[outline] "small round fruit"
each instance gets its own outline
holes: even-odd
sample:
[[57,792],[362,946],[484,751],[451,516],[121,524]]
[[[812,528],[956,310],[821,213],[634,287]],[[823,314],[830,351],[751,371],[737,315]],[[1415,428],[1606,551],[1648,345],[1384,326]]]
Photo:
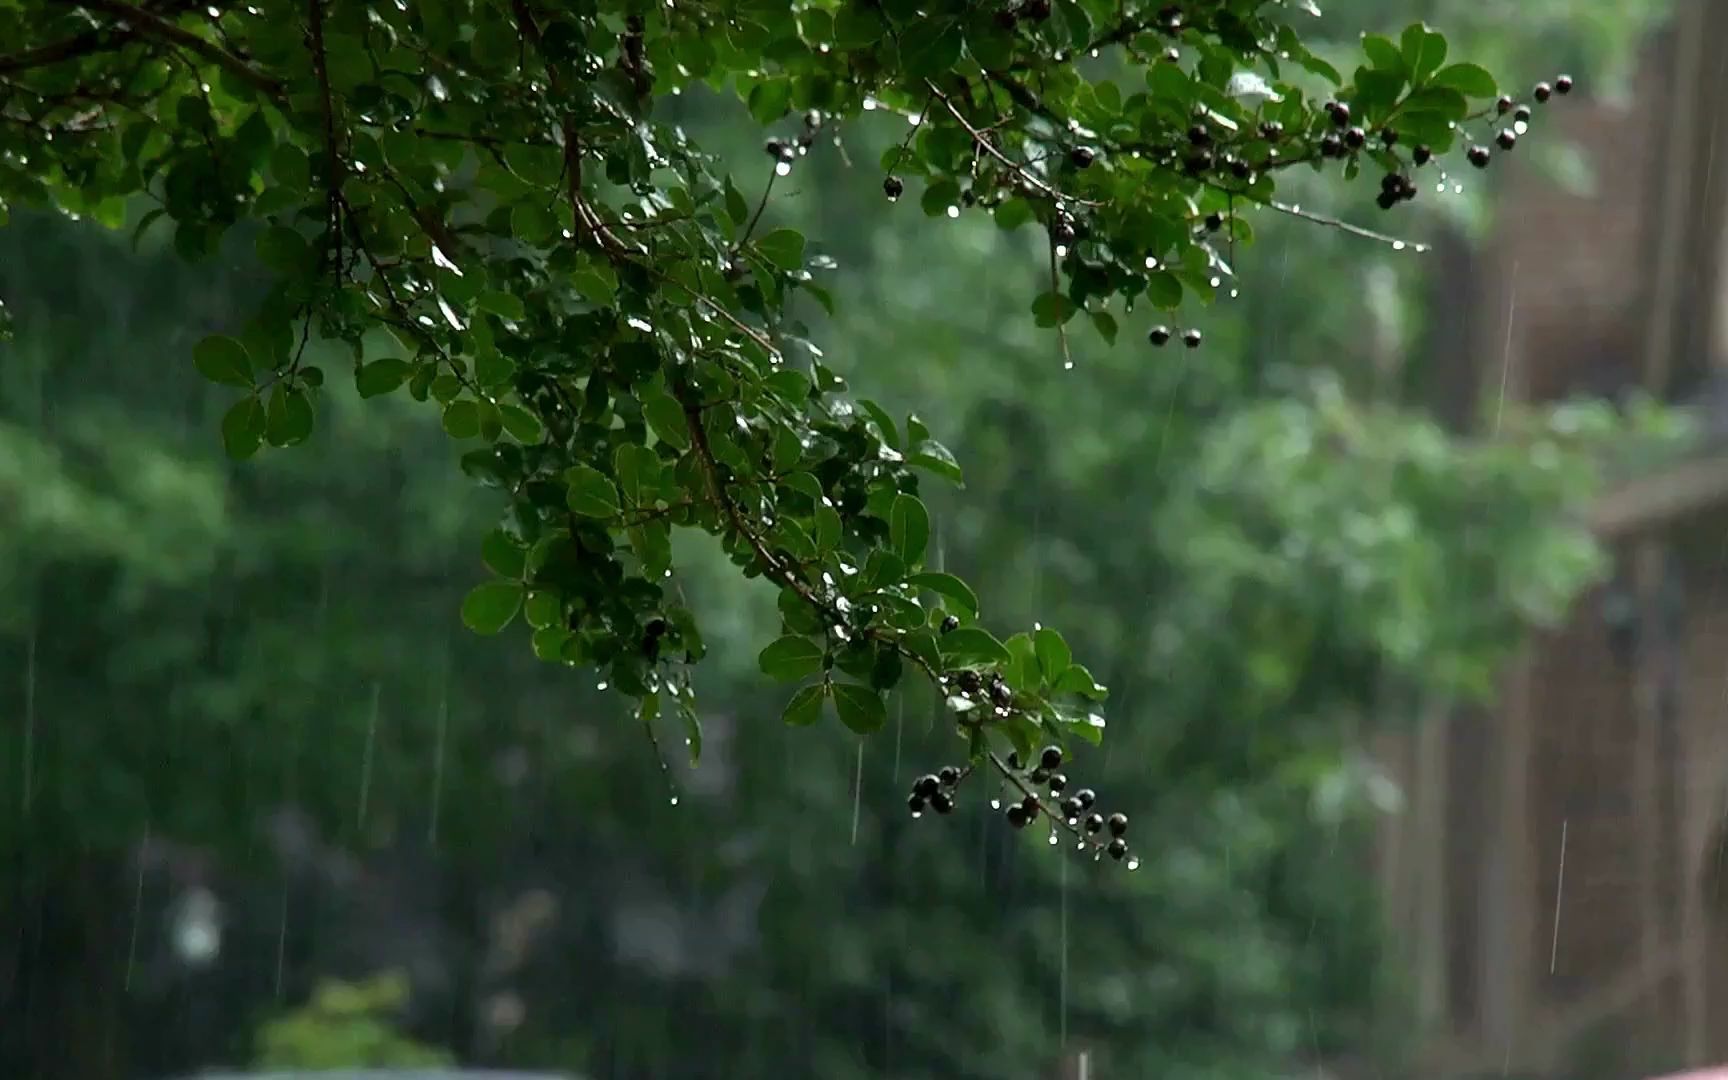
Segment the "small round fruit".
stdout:
[[1487,167],[1491,160],[1491,153],[1485,146],[1473,145],[1467,151],[1467,158],[1470,163],[1477,168],[1482,169]]
[[1095,159],[1095,154],[1092,149],[1082,146],[1076,146],[1070,152],[1070,161],[1075,168],[1083,170],[1089,168]]
[[1563,95],[1570,93],[1573,87],[1573,80],[1571,76],[1566,74],[1560,74],[1554,81],[1554,91]]
[[1089,788],[1083,788],[1076,792],[1074,797],[1079,801],[1083,809],[1090,809],[1094,804],[1096,800],[1096,794],[1094,790]]
[[1035,796],[1026,795],[1019,804],[1028,816],[1029,820],[1036,818],[1041,808],[1039,802]]
[[1197,348],[1202,342],[1202,334],[1200,330],[1191,328],[1185,331],[1183,335],[1183,342],[1186,347],[1191,348]]
[[1320,151],[1323,157],[1334,158],[1341,156],[1344,152],[1342,140],[1335,134],[1328,133],[1320,140]]
[[940,779],[931,773],[918,778],[915,782],[913,789],[914,793],[924,798],[928,799],[937,794],[940,789]]
[[1228,161],[1228,166],[1232,176],[1239,180],[1246,180],[1250,178],[1252,171],[1251,166],[1245,161],[1239,158],[1231,157]]
[[1190,174],[1196,175],[1210,171],[1213,166],[1213,156],[1208,152],[1202,151],[1186,157],[1184,164],[1185,168]]
[[1553,91],[1553,87],[1548,82],[1540,82],[1535,85],[1532,93],[1537,102],[1544,103],[1548,101]]
[[1261,124],[1259,130],[1261,137],[1267,142],[1277,142],[1282,136],[1284,131],[1282,123],[1274,121],[1268,121]]
[[1351,127],[1345,131],[1344,142],[1350,149],[1360,149],[1366,142],[1366,133],[1361,127]]
[[956,616],[949,614],[943,618],[940,625],[940,629],[943,634],[947,634],[958,628],[960,623]]
[[1018,753],[1014,751],[1010,751],[1006,760],[1007,767],[1013,771],[1017,771],[1021,770],[1022,766]]
[[991,696],[997,705],[1005,708],[1013,704],[1013,691],[1006,683],[998,680],[992,683],[990,687]]
[[764,152],[769,156],[778,159],[784,159],[790,149],[784,142],[778,139],[768,139],[764,144]]
[[1420,166],[1427,164],[1432,158],[1432,149],[1424,144],[1415,146],[1412,153],[1412,159],[1415,165]]
[[1052,11],[1051,0],[1026,0],[1021,10],[1022,17],[1037,22],[1041,22],[1049,18]]
[[953,766],[943,766],[937,774],[940,784],[944,787],[953,787],[958,783],[960,776],[959,770]]
[[1513,149],[1517,141],[1517,136],[1515,132],[1510,129],[1503,129],[1496,135],[1496,141],[1500,148],[1504,150],[1509,150]]
[[1514,105],[1513,99],[1507,95],[1500,95],[1496,101],[1496,110],[1497,114],[1503,115],[1512,109]]
[[1209,231],[1217,231],[1222,227],[1223,221],[1222,215],[1215,211],[1208,214],[1204,220],[1205,228]]
[[1043,748],[1040,757],[1040,765],[1047,770],[1055,770],[1061,766],[1063,759],[1063,751],[1058,747],[1053,745]]
[[1110,841],[1107,847],[1107,851],[1112,858],[1116,860],[1120,860],[1126,855],[1128,848],[1127,843],[1119,837]]
[[1171,337],[1171,331],[1167,326],[1159,325],[1152,328],[1148,333],[1148,340],[1151,345],[1161,347],[1167,344]]
[[1064,219],[1059,219],[1050,226],[1050,235],[1052,240],[1059,245],[1071,245],[1076,237],[1076,232],[1072,223]]
[[1085,822],[1085,828],[1090,833],[1097,833],[1105,827],[1105,819],[1100,813],[1092,813],[1087,818]]
[[1198,147],[1205,147],[1211,144],[1212,138],[1208,129],[1204,125],[1196,124],[1188,129],[1187,137],[1191,144]]
[[900,178],[890,175],[883,182],[883,192],[891,200],[897,200],[904,193],[904,185]]
[[1048,782],[1050,773],[1045,769],[1041,767],[1033,769],[1029,775],[1029,780],[1033,785],[1042,786]]
[[1325,109],[1335,126],[1342,128],[1349,126],[1351,113],[1348,105],[1340,102],[1329,102],[1324,105]]
[[959,676],[959,686],[965,694],[977,694],[983,690],[983,681],[978,672],[968,669],[962,671]]
[[1055,773],[1049,778],[1048,782],[1049,790],[1054,794],[1059,794],[1066,788],[1067,780],[1066,775],[1059,773]]
[[998,27],[1005,31],[1012,31],[1017,27],[1018,19],[1016,12],[1011,9],[1004,8],[996,11],[994,15],[994,19]]
[[947,815],[955,809],[955,801],[949,793],[940,791],[930,798],[930,804],[937,813]]
[[1128,818],[1124,813],[1118,812],[1109,816],[1107,823],[1109,830],[1114,837],[1123,837],[1128,830]]
[[908,808],[913,815],[918,815],[922,813],[925,808],[925,798],[915,793],[908,797]]
[[1379,132],[1379,137],[1383,145],[1390,147],[1396,144],[1399,139],[1399,135],[1394,129],[1388,128],[1384,128]]
[[1532,112],[1528,106],[1520,104],[1513,113],[1514,122],[1527,123],[1532,119]]
[[1023,806],[1019,804],[1011,804],[1006,811],[1006,817],[1010,825],[1017,829],[1024,828],[1028,823],[1030,819]]
[[1400,196],[1397,192],[1384,190],[1376,196],[1376,204],[1383,210],[1389,210],[1396,206],[1400,200]]
[[1062,806],[1064,817],[1071,820],[1077,818],[1085,809],[1080,803],[1078,798],[1070,797],[1063,802]]

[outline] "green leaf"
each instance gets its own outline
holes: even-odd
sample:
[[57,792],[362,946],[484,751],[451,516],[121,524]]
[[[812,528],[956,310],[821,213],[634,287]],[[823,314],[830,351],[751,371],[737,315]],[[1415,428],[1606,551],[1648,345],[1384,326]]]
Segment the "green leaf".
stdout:
[[951,665],[986,664],[1006,664],[1012,661],[1011,653],[988,631],[976,626],[962,626],[939,638],[939,646],[944,659]]
[[1078,307],[1068,296],[1054,292],[1047,292],[1038,296],[1034,301],[1032,307],[1036,325],[1042,328],[1052,328],[1065,323],[1077,313]]
[[1448,51],[1448,42],[1442,34],[1427,29],[1423,24],[1416,23],[1406,27],[1401,36],[1401,52],[1413,81],[1420,82],[1442,66]]
[[790,106],[792,84],[788,78],[772,78],[758,83],[750,89],[748,96],[748,108],[751,115],[759,124],[766,125],[773,123],[787,112]]
[[703,731],[699,716],[691,703],[684,698],[679,698],[679,710],[686,732],[686,739],[690,755],[690,762],[693,766],[699,762],[703,747]]
[[964,487],[963,472],[952,454],[945,445],[934,440],[926,439],[918,444],[908,460],[910,464],[948,479],[958,486]]
[[1061,710],[1061,727],[1066,734],[1095,746],[1101,744],[1106,724],[1105,720],[1100,714],[1093,712],[1074,713],[1067,710]]
[[1477,65],[1469,63],[1459,63],[1442,68],[1433,75],[1432,86],[1453,89],[1469,97],[1492,98],[1498,94],[1497,82],[1488,71]]
[[799,689],[789,701],[782,714],[783,722],[791,726],[806,727],[813,725],[820,719],[822,706],[827,695],[828,683],[819,683]]
[[393,357],[385,357],[364,365],[356,371],[356,388],[362,398],[371,398],[390,393],[399,388],[408,377],[411,369],[404,360]]
[[498,406],[503,427],[513,438],[526,445],[533,445],[539,443],[544,434],[543,427],[538,417],[527,409],[511,404]]
[[574,513],[597,518],[609,518],[617,516],[620,511],[619,495],[617,489],[609,479],[597,469],[586,465],[576,465],[565,472],[567,488],[567,505]]
[[773,264],[782,270],[793,271],[802,268],[805,248],[805,238],[795,230],[783,228],[774,231],[763,237],[756,244],[758,251]]
[[690,444],[689,428],[683,408],[672,397],[662,394],[651,394],[642,400],[642,410],[647,424],[659,439],[679,450],[686,450]]
[[835,683],[832,688],[836,711],[842,723],[858,735],[870,735],[880,730],[886,723],[886,711],[882,695],[870,687],[849,683]]
[[1037,692],[1043,687],[1035,646],[1030,633],[1020,632],[1011,636],[1004,644],[1011,657],[1010,663],[1003,666],[1002,674],[1013,690],[1020,692]]
[[638,444],[626,443],[619,447],[615,455],[614,467],[619,487],[627,504],[640,505],[654,501],[653,493],[659,484],[660,470],[660,458],[651,450]]
[[253,384],[250,361],[245,347],[236,339],[220,335],[213,335],[202,340],[194,347],[193,356],[195,366],[201,375],[213,382],[249,389]]
[[994,211],[994,219],[999,228],[1006,230],[1014,230],[1032,221],[1034,217],[1034,212],[1030,203],[1024,198],[1016,197],[1003,201]]
[[937,593],[947,601],[947,607],[967,619],[976,619],[979,609],[976,594],[963,580],[951,574],[939,572],[926,572],[913,575],[908,580],[908,584]]
[[890,514],[890,534],[892,547],[907,566],[916,566],[922,561],[930,536],[930,522],[928,512],[922,502],[914,496],[902,493],[895,497]]
[[1182,304],[1184,292],[1180,279],[1168,271],[1158,271],[1148,276],[1146,290],[1147,299],[1153,306],[1165,310],[1174,310]]
[[494,581],[478,585],[467,594],[461,606],[461,616],[465,625],[476,633],[490,635],[499,633],[513,620],[521,606],[525,589],[519,582]]
[[900,34],[900,60],[907,74],[916,77],[927,77],[947,74],[960,59],[962,44],[962,33],[958,22],[931,17],[913,20]]
[[510,293],[501,291],[485,291],[476,298],[476,305],[482,310],[491,312],[511,321],[518,321],[525,318],[526,312],[523,302],[516,296]]
[[259,259],[266,267],[286,275],[302,273],[311,265],[312,251],[305,238],[297,231],[285,226],[277,225],[267,228],[259,235],[254,247]]
[[267,409],[265,435],[273,446],[284,447],[298,444],[308,438],[314,425],[314,413],[309,397],[303,389],[278,383],[271,395]]
[[1056,682],[1056,689],[1060,691],[1079,694],[1097,700],[1102,700],[1108,697],[1108,690],[1096,681],[1089,670],[1085,666],[1071,663]]
[[536,629],[542,629],[557,625],[561,622],[562,604],[558,594],[545,590],[528,591],[524,605],[523,612],[528,624]]
[[249,396],[237,402],[227,410],[221,423],[221,430],[224,447],[229,456],[237,460],[243,460],[253,455],[259,448],[263,440],[266,421],[264,406],[256,396]]
[[1053,683],[1063,676],[1072,663],[1071,650],[1059,632],[1049,628],[1039,628],[1034,636],[1037,658],[1045,683]]
[[770,644],[759,653],[758,663],[762,672],[775,680],[784,682],[797,681],[823,670],[825,654],[824,650],[809,638],[796,635],[785,635]]
[[814,540],[819,553],[825,553],[834,550],[841,542],[843,531],[843,523],[838,513],[829,506],[818,503],[814,515],[815,533]]
[[1395,75],[1401,79],[1407,74],[1407,63],[1399,48],[1390,39],[1378,34],[1366,34],[1361,41],[1365,54],[1375,69]]
[[470,399],[459,399],[449,403],[445,408],[442,415],[442,424],[447,434],[456,439],[466,439],[478,436],[480,432],[480,415],[477,403]]
[[527,553],[512,536],[499,529],[494,529],[483,538],[481,548],[482,559],[489,568],[502,577],[509,578],[520,578],[525,571]]

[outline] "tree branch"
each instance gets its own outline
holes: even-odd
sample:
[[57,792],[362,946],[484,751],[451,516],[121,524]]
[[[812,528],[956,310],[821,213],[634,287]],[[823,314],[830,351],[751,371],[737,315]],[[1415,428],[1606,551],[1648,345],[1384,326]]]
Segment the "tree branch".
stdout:
[[68,0],[72,5],[108,15],[125,22],[130,30],[179,46],[228,71],[249,85],[272,97],[279,97],[283,88],[278,81],[222,47],[148,10],[117,0]]

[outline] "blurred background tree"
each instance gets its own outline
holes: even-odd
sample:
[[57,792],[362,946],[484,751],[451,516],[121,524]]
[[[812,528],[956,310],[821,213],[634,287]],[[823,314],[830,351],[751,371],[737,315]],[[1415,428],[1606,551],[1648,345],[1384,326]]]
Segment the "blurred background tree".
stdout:
[[[1305,223],[1263,218],[1194,354],[1140,348],[1150,317],[1124,319],[1117,347],[1075,332],[1071,372],[1028,315],[1044,262],[1027,237],[882,201],[876,162],[907,122],[887,113],[815,148],[777,188],[767,219],[801,228],[834,260],[835,317],[808,312],[834,368],[893,409],[919,408],[966,464],[968,489],[939,498],[943,558],[977,584],[1003,626],[1057,621],[1113,690],[1112,737],[1086,772],[1134,814],[1144,862],[1134,874],[1101,874],[1032,836],[1006,834],[976,802],[948,821],[909,821],[901,805],[907,781],[955,753],[932,702],[903,694],[885,740],[786,732],[753,655],[773,621],[773,595],[737,580],[716,551],[680,557],[717,654],[707,669],[704,764],[688,773],[670,726],[652,742],[618,704],[525,656],[518,643],[468,638],[452,613],[481,570],[468,559],[494,510],[455,474],[449,440],[404,404],[332,394],[313,444],[233,467],[213,438],[225,398],[172,358],[237,318],[264,285],[243,236],[213,262],[187,268],[149,231],[132,254],[123,238],[23,215],[0,232],[0,295],[17,318],[16,341],[0,347],[0,713],[9,719],[0,767],[0,924],[22,929],[0,945],[0,1075],[99,1080],[281,1056],[282,1019],[328,979],[405,972],[404,1031],[464,1062],[565,1067],[606,1077],[1027,1077],[1084,1048],[1098,1077],[1265,1077],[1318,1057],[1395,1058],[1402,1045],[1396,973],[1382,964],[1363,843],[1372,814],[1397,798],[1358,750],[1372,725],[1413,721],[1422,695],[1482,692],[1524,628],[1554,618],[1599,567],[1593,546],[1568,515],[1627,428],[1600,405],[1508,418],[1493,442],[1448,433],[1422,412],[1432,260]],[[1454,1],[1329,5],[1320,36],[1426,18],[1461,30],[1453,49],[1534,79],[1564,59],[1584,81],[1612,80],[1658,7],[1555,0],[1506,19]],[[735,103],[690,94],[682,118],[705,143],[769,172],[758,129]],[[1475,189],[1418,203],[1410,243],[1486,220]],[[219,896],[214,953],[184,946],[185,896]],[[1317,183],[1302,204],[1355,219],[1374,213]]]

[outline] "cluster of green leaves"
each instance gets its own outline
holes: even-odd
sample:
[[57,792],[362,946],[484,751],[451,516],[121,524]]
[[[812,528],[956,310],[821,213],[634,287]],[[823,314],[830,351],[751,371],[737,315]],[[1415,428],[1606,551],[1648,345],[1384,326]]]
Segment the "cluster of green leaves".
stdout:
[[[0,111],[0,203],[46,204],[115,225],[136,196],[156,203],[138,230],[166,222],[182,255],[202,257],[231,226],[253,223],[258,257],[278,279],[245,328],[201,342],[192,359],[208,378],[242,391],[220,426],[235,457],[308,439],[326,375],[305,357],[310,335],[347,344],[361,395],[407,394],[437,405],[451,438],[483,443],[463,458],[465,471],[509,497],[507,517],[482,550],[495,575],[462,605],[469,626],[495,633],[521,614],[543,659],[596,668],[652,722],[666,699],[681,709],[700,747],[689,672],[706,645],[673,580],[671,530],[688,526],[719,536],[736,565],[780,589],[784,634],[761,657],[771,675],[808,680],[785,710],[789,723],[812,723],[827,702],[857,732],[881,727],[886,692],[910,665],[941,685],[977,760],[995,736],[1018,748],[1102,731],[1091,705],[1106,693],[1052,629],[1002,640],[982,627],[972,589],[928,565],[930,522],[919,473],[959,480],[953,457],[919,422],[849,398],[798,315],[805,298],[832,304],[816,276],[828,263],[793,229],[759,230],[773,173],[757,205],[655,105],[695,83],[735,87],[760,122],[808,110],[801,146],[860,112],[886,106],[916,119],[905,142],[883,156],[892,172],[923,178],[926,213],[986,207],[1004,229],[1038,222],[1048,233],[1051,290],[1033,305],[1039,322],[1059,326],[1083,309],[1106,340],[1116,335],[1112,308],[1211,299],[1230,245],[1250,236],[1237,208],[1272,203],[1279,171],[1295,165],[1408,168],[1389,141],[1329,151],[1342,101],[1360,123],[1444,150],[1497,85],[1482,69],[1446,61],[1446,40],[1417,25],[1396,42],[1370,37],[1352,83],[1307,49],[1282,4],[1243,0],[1174,5],[1036,0],[991,11],[964,3],[745,1],[668,7],[617,0],[550,7],[525,0],[441,0],[409,6],[272,0],[227,10],[169,2],[5,0],[0,11]],[[963,671],[1001,677],[1012,699],[983,701],[949,685]],[[1128,89],[1089,58],[1117,49],[1145,83]],[[1205,221],[1222,209],[1231,227],[1215,237]],[[774,171],[796,155],[776,146]]]
[[406,977],[393,971],[358,983],[328,982],[318,986],[306,1005],[267,1021],[259,1031],[256,1064],[265,1069],[329,1069],[333,1068],[438,1066],[450,1063],[450,1055],[402,1036],[394,1027],[395,1019],[408,1002],[410,988]]

